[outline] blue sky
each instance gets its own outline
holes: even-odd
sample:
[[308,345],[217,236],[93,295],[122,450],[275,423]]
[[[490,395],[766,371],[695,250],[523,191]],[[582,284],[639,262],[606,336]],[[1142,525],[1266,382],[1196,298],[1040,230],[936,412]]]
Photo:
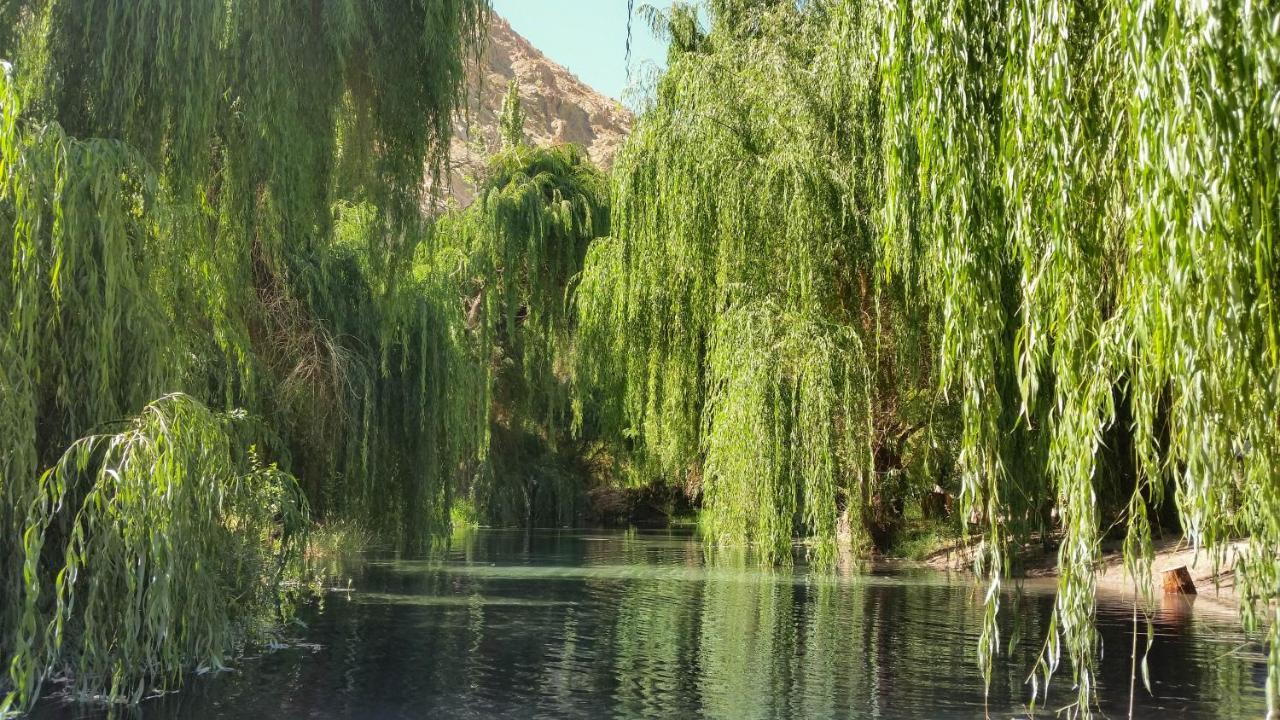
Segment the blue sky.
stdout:
[[[512,27],[551,59],[564,66],[600,93],[622,101],[627,84],[626,41],[627,29],[627,0],[492,0],[494,11],[508,20]],[[637,17],[632,25],[632,68],[637,71],[647,63],[661,63],[666,56],[665,44],[656,38],[642,19]],[[636,0],[637,7],[645,3],[664,8],[670,5],[670,0]]]

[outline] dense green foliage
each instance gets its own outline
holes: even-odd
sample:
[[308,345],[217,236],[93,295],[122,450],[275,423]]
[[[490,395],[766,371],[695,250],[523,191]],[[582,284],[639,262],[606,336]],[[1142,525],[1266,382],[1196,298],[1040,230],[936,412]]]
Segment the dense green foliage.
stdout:
[[938,438],[916,436],[934,414],[948,413],[935,391],[928,315],[911,312],[901,282],[883,279],[874,214],[879,197],[875,89],[864,76],[852,78],[850,48],[828,41],[833,32],[858,33],[857,17],[836,26],[826,13],[785,9],[740,21],[729,8],[716,8],[710,33],[699,30],[694,10],[680,5],[665,17],[673,50],[651,110],[641,118],[615,169],[614,239],[593,248],[578,295],[583,351],[576,376],[584,394],[601,399],[601,416],[585,419],[631,438],[650,474],[678,479],[702,496],[708,533],[719,543],[759,543],[769,560],[790,561],[793,536],[813,537],[818,558],[831,560],[842,515],[858,544],[871,537],[880,545],[902,512],[907,444],[916,437],[916,484],[931,487],[943,478],[924,467]]
[[[841,502],[841,482],[854,502],[874,503],[875,495],[854,491],[882,476],[867,460],[883,416],[859,410],[874,405],[882,385],[862,380],[883,355],[885,328],[912,343],[888,342],[902,364],[935,369],[938,384],[958,403],[960,516],[976,522],[980,570],[991,582],[980,657],[986,668],[1001,648],[997,621],[1001,581],[1010,574],[1015,548],[1045,530],[1060,532],[1058,608],[1041,658],[1046,683],[1064,656],[1069,662],[1086,713],[1098,648],[1093,628],[1094,575],[1107,526],[1127,531],[1126,557],[1143,590],[1149,587],[1152,516],[1164,503],[1195,544],[1225,561],[1231,539],[1247,544],[1235,566],[1246,624],[1271,616],[1268,694],[1274,714],[1280,694],[1280,446],[1274,416],[1280,399],[1275,231],[1280,218],[1280,13],[1270,4],[1146,2],[1141,0],[1027,3],[714,0],[702,8],[710,24],[680,4],[666,17],[671,64],[615,175],[615,240],[592,251],[580,298],[585,343],[595,348],[581,375],[598,391],[619,400],[611,418],[666,475],[700,467],[712,535],[737,543],[743,539],[778,548],[796,534],[816,534],[821,543]],[[878,306],[900,314],[867,334],[850,280],[875,268]],[[917,390],[933,382],[934,370],[914,374]]]
[[[1002,519],[1026,517],[1051,500],[1061,516],[1059,609],[1044,652],[1046,679],[1064,653],[1070,658],[1083,699],[1092,687],[1094,571],[1105,521],[1098,500],[1111,478],[1098,467],[1108,427],[1128,417],[1136,479],[1123,520],[1129,531],[1128,556],[1140,578],[1149,573],[1149,502],[1159,503],[1168,483],[1188,537],[1221,560],[1231,538],[1248,538],[1236,571],[1246,622],[1271,614],[1269,698],[1274,714],[1280,689],[1280,454],[1274,418],[1280,394],[1275,233],[1280,214],[1276,139],[1280,130],[1280,13],[1273,5],[1120,2],[904,5],[887,10],[879,35],[887,169],[883,236],[892,269],[919,285],[945,320],[940,340],[943,375],[963,403],[964,432],[961,454],[965,505],[983,510],[987,571],[997,587],[1019,527]],[[1041,436],[1043,472],[1028,472],[1006,440],[1017,425]],[[983,639],[994,649],[999,641],[990,619]]]
[[440,219],[430,265],[444,267],[455,263],[468,309],[477,362],[482,373],[489,434],[488,453],[466,491],[486,523],[558,525],[574,524],[581,510],[583,473],[578,465],[582,447],[571,434],[568,374],[576,319],[567,299],[570,282],[580,272],[589,243],[609,228],[609,191],[606,179],[578,147],[533,148],[523,138],[523,117],[516,85],[510,85],[501,121],[504,147],[492,156],[477,181],[478,193],[475,203]]
[[[0,597],[0,655],[12,658],[12,703],[29,703],[41,675],[70,667],[77,688],[135,699],[146,681],[167,685],[196,664],[216,664],[251,614],[261,557],[274,554],[261,513],[270,487],[293,487],[287,474],[261,471],[244,451],[254,441],[265,459],[298,475],[310,511],[320,520],[361,520],[398,545],[423,546],[447,523],[450,484],[461,461],[478,452],[474,394],[456,391],[482,380],[462,351],[463,314],[443,277],[408,272],[415,249],[429,229],[420,216],[426,180],[441,169],[465,66],[488,9],[483,0],[290,2],[180,0],[123,2],[5,2],[0,93],[0,418]],[[254,433],[226,435],[220,415],[244,407]],[[96,435],[137,414],[123,435]],[[152,570],[173,588],[145,579]]]
[[1119,527],[1138,587],[1149,588],[1152,528],[1175,523],[1217,562],[1242,538],[1236,571],[1246,625],[1269,621],[1271,714],[1280,699],[1280,271],[1280,12],[1273,5],[1105,0],[995,1],[719,0],[644,13],[671,41],[668,66],[607,182],[578,149],[528,147],[514,85],[500,126],[505,146],[486,165],[473,206],[427,220],[427,187],[438,187],[460,85],[488,8],[485,0],[0,1],[0,129],[0,632],[0,656],[12,657],[5,708],[26,706],[46,676],[65,671],[75,690],[128,700],[198,664],[214,667],[263,614],[305,516],[366,529],[401,548],[423,549],[446,524],[458,488],[486,522],[567,524],[578,517],[584,455],[605,445],[629,483],[677,486],[698,505],[713,543],[757,546],[765,562],[789,563],[797,539],[828,567],[842,550],[888,545],[917,500],[959,496],[950,524],[972,535],[989,589],[979,657],[988,680],[1001,646],[999,604],[1019,546],[1059,536],[1060,591],[1035,678],[1037,694],[1067,659],[1086,714],[1095,683],[1094,578],[1105,534]]
[[[292,477],[273,466],[261,467],[253,453],[236,444],[244,417],[217,416],[188,396],[171,394],[146,407],[117,434],[81,438],[41,479],[40,496],[33,501],[22,538],[24,596],[11,671],[19,693],[2,704],[32,696],[47,673],[63,670],[78,697],[102,692],[108,700],[139,700],[151,681],[177,682],[195,657],[207,668],[217,668],[242,634],[240,630],[273,602],[280,576],[305,529],[306,501]],[[52,598],[45,599],[44,543],[65,533],[65,547],[50,548],[56,572]],[[50,526],[67,522],[66,507],[80,508],[60,534]],[[44,626],[46,600],[53,600],[52,618]]]

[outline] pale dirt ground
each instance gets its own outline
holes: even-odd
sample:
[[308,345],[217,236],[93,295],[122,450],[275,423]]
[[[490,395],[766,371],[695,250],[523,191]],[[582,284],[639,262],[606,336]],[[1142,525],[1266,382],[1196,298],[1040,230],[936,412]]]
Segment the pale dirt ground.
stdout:
[[[1237,611],[1239,598],[1236,592],[1233,569],[1236,556],[1245,551],[1246,545],[1243,541],[1234,543],[1225,550],[1223,563],[1215,568],[1214,557],[1202,548],[1198,552],[1180,537],[1155,541],[1152,569],[1152,595],[1157,603],[1166,604],[1162,586],[1162,573],[1186,565],[1196,586],[1197,594],[1194,604],[1198,607],[1222,611]],[[1098,595],[1131,598],[1135,595],[1135,582],[1124,567],[1120,549],[1106,549],[1096,580]],[[1057,581],[1056,551],[1042,552],[1037,548],[1022,558],[1023,584],[1052,586]],[[925,561],[929,566],[950,570],[969,570],[972,566],[971,548],[958,546],[940,551]]]

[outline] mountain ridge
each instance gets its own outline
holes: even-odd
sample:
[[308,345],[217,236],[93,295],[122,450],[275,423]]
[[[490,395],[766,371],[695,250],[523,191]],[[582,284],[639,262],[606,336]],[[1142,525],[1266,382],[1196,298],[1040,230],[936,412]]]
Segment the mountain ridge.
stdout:
[[481,172],[485,158],[500,147],[499,118],[509,82],[515,80],[525,118],[524,133],[530,143],[540,146],[571,143],[581,146],[598,166],[607,171],[630,130],[634,117],[621,103],[596,91],[563,66],[550,59],[511,27],[505,19],[493,12],[482,52],[468,74],[467,108],[456,117],[450,151],[450,168],[448,188],[441,201],[465,206],[475,198],[473,179]]

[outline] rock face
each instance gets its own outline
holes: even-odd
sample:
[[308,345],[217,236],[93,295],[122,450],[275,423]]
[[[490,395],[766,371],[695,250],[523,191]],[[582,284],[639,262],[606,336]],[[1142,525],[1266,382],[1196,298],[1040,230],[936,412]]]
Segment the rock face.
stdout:
[[448,191],[439,201],[464,206],[471,202],[475,194],[471,180],[482,168],[484,158],[500,146],[499,117],[509,81],[516,81],[525,118],[524,129],[526,138],[535,145],[571,143],[582,146],[596,164],[607,170],[631,127],[632,115],[618,102],[595,91],[562,66],[550,60],[510,27],[504,19],[494,13],[491,17],[487,43],[479,63],[470,73],[468,93],[468,113],[456,119],[451,147],[451,168]]

